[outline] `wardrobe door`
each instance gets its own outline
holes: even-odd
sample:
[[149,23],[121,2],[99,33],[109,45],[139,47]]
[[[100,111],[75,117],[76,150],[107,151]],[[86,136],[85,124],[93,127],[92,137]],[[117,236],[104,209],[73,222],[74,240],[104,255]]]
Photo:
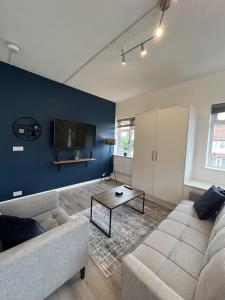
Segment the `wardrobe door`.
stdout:
[[157,131],[156,154],[156,161],[154,175],[154,182],[153,195],[158,198],[176,204],[182,200],[182,196],[184,177],[185,160],[187,139],[188,121],[188,107],[176,107],[174,108],[163,109],[158,111],[157,120]]
[[156,129],[156,113],[155,111],[143,114],[137,116],[135,120],[135,137],[133,166],[132,183],[133,186],[144,191],[148,194],[152,194],[153,190],[154,163],[155,151]]

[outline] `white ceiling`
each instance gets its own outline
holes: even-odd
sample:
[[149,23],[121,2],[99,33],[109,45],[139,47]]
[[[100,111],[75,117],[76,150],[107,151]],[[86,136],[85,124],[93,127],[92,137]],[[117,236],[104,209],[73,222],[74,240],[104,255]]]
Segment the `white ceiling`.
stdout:
[[[122,67],[120,57],[121,48],[127,49],[151,35],[155,28],[160,16],[159,8],[155,8],[159,0],[91,0],[87,1],[83,0],[19,0],[0,0],[0,60],[7,62],[8,58],[7,42],[14,42],[22,48],[22,52],[15,57],[14,64],[19,67],[59,82],[65,82],[71,86],[113,101],[120,101],[135,96],[149,90],[155,90],[211,73],[225,69],[225,0],[174,0],[165,17],[165,35],[159,40],[148,45],[149,54],[144,58],[140,58],[138,51],[128,54],[126,67]],[[152,11],[127,31],[126,30],[148,12]],[[71,79],[67,80],[73,73],[76,73]]]

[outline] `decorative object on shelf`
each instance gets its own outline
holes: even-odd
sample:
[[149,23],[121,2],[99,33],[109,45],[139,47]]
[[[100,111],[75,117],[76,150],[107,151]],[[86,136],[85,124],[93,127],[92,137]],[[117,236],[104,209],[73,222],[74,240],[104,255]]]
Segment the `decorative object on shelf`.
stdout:
[[171,4],[171,0],[161,0],[159,4],[159,7],[162,13],[161,15],[159,24],[154,34],[147,39],[138,44],[131,48],[125,51],[122,48],[121,55],[122,61],[122,65],[125,65],[126,63],[125,55],[137,49],[138,48],[140,48],[140,53],[142,57],[145,57],[147,53],[147,51],[144,45],[154,39],[159,38],[163,35],[164,32],[162,23],[164,18],[165,12],[169,9]]
[[[110,160],[112,151],[112,147],[116,144],[116,140],[112,138],[105,138],[104,143],[106,144],[104,145],[109,145],[109,147],[110,145],[109,150],[106,162],[106,171],[108,167],[110,170]],[[114,168],[113,167],[113,172],[115,179],[116,183],[117,182],[116,175]],[[106,175],[105,176],[107,175],[107,171],[104,173],[102,173]]]
[[41,136],[41,132],[42,132],[40,123],[36,120],[32,118],[28,117],[23,117],[16,120],[13,125],[13,130],[15,135],[20,139],[26,141],[32,141],[37,139]]
[[74,159],[77,160],[81,159],[80,158],[80,151],[78,149],[76,152],[75,150],[75,155]]

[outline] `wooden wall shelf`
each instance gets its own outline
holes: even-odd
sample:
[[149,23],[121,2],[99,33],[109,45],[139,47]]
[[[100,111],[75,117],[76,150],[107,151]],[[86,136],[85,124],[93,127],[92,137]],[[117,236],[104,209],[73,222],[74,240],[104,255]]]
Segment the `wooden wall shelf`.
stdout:
[[78,160],[65,160],[53,161],[52,163],[57,166],[58,166],[58,171],[60,171],[61,164],[62,165],[68,164],[81,163],[85,163],[87,168],[87,163],[91,161],[95,161],[97,159],[93,158],[82,158]]
[[93,158],[82,158],[84,159],[74,160],[65,160],[53,161],[53,164],[56,165],[67,164],[78,163],[91,161],[95,161],[97,159]]

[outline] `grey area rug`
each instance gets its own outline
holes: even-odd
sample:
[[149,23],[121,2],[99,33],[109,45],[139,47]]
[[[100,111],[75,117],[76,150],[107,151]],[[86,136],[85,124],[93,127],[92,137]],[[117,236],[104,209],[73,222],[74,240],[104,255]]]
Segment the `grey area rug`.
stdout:
[[[113,210],[112,225],[112,235],[110,239],[95,226],[94,224],[90,223],[89,228],[90,240],[89,255],[94,262],[107,278],[120,266],[122,257],[131,252],[150,234],[167,215],[169,211],[153,204],[149,204],[145,209],[145,215],[141,214],[125,206],[121,206]],[[103,229],[108,230],[109,216],[109,211],[101,205],[96,205],[93,210],[93,220],[99,224]],[[90,209],[86,209],[82,214],[89,218],[90,214]]]
[[[167,215],[170,211],[167,209],[150,201],[146,201],[145,210],[145,214],[143,215],[127,207],[123,206],[114,209],[112,215],[112,236],[110,239],[105,235],[94,225],[90,222],[89,229],[90,240],[89,255],[90,257],[107,278],[120,266],[121,260],[126,254],[132,252],[158,225],[161,221],[165,219]],[[67,212],[70,215],[81,213],[89,218],[90,212],[91,195],[106,191],[116,186],[117,186],[114,181],[105,181],[83,186],[59,192],[60,204]],[[96,205],[93,209],[93,219],[106,230],[108,230],[109,215],[109,211],[101,205]],[[141,205],[142,201],[137,199],[129,202],[129,205],[133,205],[140,210],[139,204]]]

